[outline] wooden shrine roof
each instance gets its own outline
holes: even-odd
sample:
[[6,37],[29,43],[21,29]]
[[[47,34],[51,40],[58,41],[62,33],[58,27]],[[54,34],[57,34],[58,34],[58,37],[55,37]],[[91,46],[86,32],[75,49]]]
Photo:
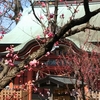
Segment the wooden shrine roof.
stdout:
[[[47,75],[47,76],[34,82],[33,83],[37,86],[41,88],[51,88],[49,87],[54,88],[56,88],[63,87],[68,85],[70,88],[74,88],[74,86],[76,83],[76,79],[65,76],[53,75]],[[79,82],[80,86],[82,83],[80,80]]]

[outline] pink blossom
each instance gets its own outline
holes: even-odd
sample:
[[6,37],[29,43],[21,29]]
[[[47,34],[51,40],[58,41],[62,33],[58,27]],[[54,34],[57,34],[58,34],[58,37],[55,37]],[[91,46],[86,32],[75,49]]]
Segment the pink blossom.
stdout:
[[49,32],[48,35],[50,38],[54,37],[54,34],[51,32]]
[[25,65],[24,68],[28,68],[28,65]]
[[42,7],[46,7],[46,4],[43,2],[41,2],[41,5]]
[[6,50],[9,51],[9,47],[6,47]]
[[23,70],[20,71],[23,75],[24,71]]
[[[11,53],[15,52],[14,51],[13,47],[12,49],[9,49],[10,54]],[[11,56],[12,56],[12,55],[11,54]]]
[[8,55],[11,57],[14,55],[11,53]]
[[34,91],[35,92],[38,90],[35,86]]
[[6,58],[5,63],[5,64],[9,64],[9,62]]
[[9,53],[5,55],[7,56],[5,57],[12,57],[14,55],[10,53]]
[[50,30],[48,27],[44,30],[43,34],[44,32],[44,35],[48,34]]
[[30,71],[31,71],[34,69],[32,68],[27,69]]
[[44,39],[41,41],[44,43],[47,41]]
[[15,53],[13,57],[16,59],[14,60],[18,59],[18,55],[16,54]]
[[14,46],[12,45],[10,45],[10,49],[8,46],[6,49],[8,52],[9,50],[11,54],[12,53],[14,52],[14,48],[13,50]]
[[45,53],[48,55],[50,55],[50,52]]
[[78,2],[75,0],[74,3],[75,4]]
[[5,31],[1,31],[1,34],[5,34],[6,32]]
[[38,35],[37,37],[38,41],[40,39],[40,35]]
[[45,95],[41,94],[42,97]]
[[61,2],[64,0],[59,0]]
[[59,44],[58,41],[53,45],[56,46]]
[[13,63],[9,63],[10,66],[14,66],[14,64]]
[[2,37],[4,36],[0,36],[0,39],[4,38]]
[[13,62],[12,59],[7,60],[10,62],[8,63],[12,63]]
[[44,18],[41,14],[39,18],[41,19],[39,20],[41,20],[45,19]]
[[29,64],[31,66],[32,66],[36,67],[37,61],[35,58],[34,60],[30,61]]
[[44,63],[41,63],[41,65],[44,65]]
[[51,92],[47,91],[48,96],[51,94],[49,93]]
[[17,77],[20,77],[22,75],[18,74]]
[[50,55],[50,52],[47,52],[45,56],[46,56],[46,57]]
[[19,17],[23,15],[21,14],[20,12],[18,15]]
[[14,20],[19,21],[21,19],[18,17]]
[[9,52],[7,55],[6,53],[6,57],[9,57]]

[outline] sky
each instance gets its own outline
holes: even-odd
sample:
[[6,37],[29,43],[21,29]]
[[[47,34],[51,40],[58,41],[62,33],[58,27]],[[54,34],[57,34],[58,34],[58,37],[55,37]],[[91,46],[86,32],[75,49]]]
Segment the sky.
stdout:
[[[10,29],[8,30],[12,30],[16,25],[15,21],[10,19],[11,18],[5,17],[3,16],[2,18],[0,15],[0,29],[1,27],[2,26],[7,29],[9,28]],[[8,16],[8,14],[13,16],[14,14],[12,10],[10,10],[12,8],[9,8],[6,4],[8,3],[0,3],[0,14],[1,16],[4,12],[4,10],[5,12],[7,8],[8,10],[7,10],[8,12],[9,13],[4,16]],[[21,2],[23,9],[26,8],[27,8],[31,5],[30,4],[28,0],[21,0]],[[7,1],[11,1],[13,0],[9,0]],[[9,26],[10,26],[11,27],[9,27]],[[7,32],[8,32],[8,31],[7,30]]]

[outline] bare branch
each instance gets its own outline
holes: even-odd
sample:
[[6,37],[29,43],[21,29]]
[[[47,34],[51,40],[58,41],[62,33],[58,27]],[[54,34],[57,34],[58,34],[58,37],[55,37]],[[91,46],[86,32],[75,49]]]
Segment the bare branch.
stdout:
[[[63,26],[57,35],[57,37],[61,37],[68,31],[73,27],[77,25],[80,25],[85,23],[89,21],[91,17],[92,17],[99,13],[100,12],[100,8],[96,10],[95,10],[92,12],[90,12],[90,16],[88,16],[86,15],[80,18],[71,20],[71,21]],[[69,34],[66,36],[71,36],[73,34]],[[76,33],[75,32],[75,34],[76,34]],[[56,36],[55,35],[55,37],[56,37]]]
[[73,29],[70,29],[67,33],[66,31],[66,35],[65,33],[63,37],[68,37],[68,35],[71,36],[69,35],[73,35],[79,32],[84,31],[86,30],[84,29],[89,29],[93,30],[100,31],[100,27],[96,27],[88,24],[83,24],[85,25],[81,25]]
[[33,13],[35,17],[39,22],[42,26],[44,29],[45,27],[45,26],[40,19],[36,16],[34,8],[34,2],[33,4],[31,0],[30,1]]

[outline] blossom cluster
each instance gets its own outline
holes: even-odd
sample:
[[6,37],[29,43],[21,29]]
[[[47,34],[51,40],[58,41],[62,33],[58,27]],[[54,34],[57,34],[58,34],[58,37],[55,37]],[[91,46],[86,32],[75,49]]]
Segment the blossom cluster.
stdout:
[[18,55],[16,54],[14,54],[14,46],[12,44],[11,46],[6,48],[6,49],[8,52],[6,55],[5,64],[9,65],[10,67],[13,66],[14,66],[14,61],[18,59]]
[[51,28],[46,28],[43,33],[44,33],[45,36],[50,38],[54,37],[54,33],[49,29]]

